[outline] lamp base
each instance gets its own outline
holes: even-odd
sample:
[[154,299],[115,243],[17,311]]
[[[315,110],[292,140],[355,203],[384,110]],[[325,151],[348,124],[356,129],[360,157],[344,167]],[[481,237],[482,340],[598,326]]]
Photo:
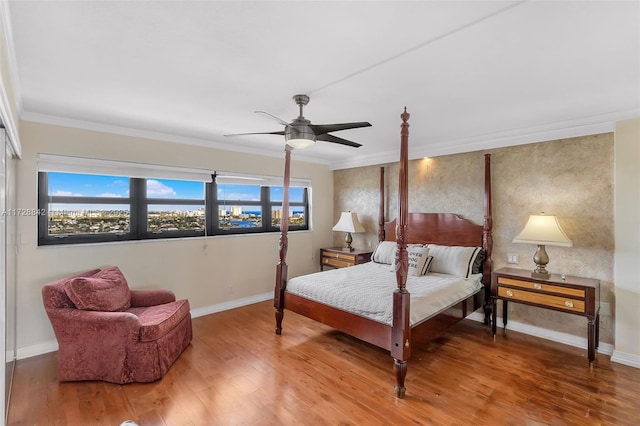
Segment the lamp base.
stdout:
[[545,249],[545,245],[539,244],[536,252],[534,255],[533,260],[536,265],[536,269],[532,272],[531,277],[538,278],[549,279],[551,274],[547,271],[546,266],[549,262],[549,258],[547,254]]
[[551,274],[547,271],[543,272],[538,272],[538,270],[535,270],[531,272],[531,277],[534,278],[549,279]]
[[351,252],[355,250],[354,249],[351,245],[351,244],[353,240],[350,232],[347,232],[345,239],[345,246],[343,247],[343,251],[347,251]]

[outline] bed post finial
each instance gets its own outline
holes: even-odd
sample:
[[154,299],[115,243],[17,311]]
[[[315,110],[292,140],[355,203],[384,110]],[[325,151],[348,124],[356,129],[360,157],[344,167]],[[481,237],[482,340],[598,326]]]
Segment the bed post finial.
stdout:
[[410,118],[410,114],[407,111],[406,105],[404,108],[404,112],[401,115],[401,119],[403,120],[403,124],[407,124],[408,126],[408,119]]

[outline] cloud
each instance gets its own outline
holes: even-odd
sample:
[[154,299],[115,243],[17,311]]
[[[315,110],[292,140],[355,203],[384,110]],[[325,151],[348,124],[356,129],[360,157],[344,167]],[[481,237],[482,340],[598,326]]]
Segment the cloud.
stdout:
[[96,196],[101,197],[115,197],[120,198],[123,196],[119,194],[109,193],[102,193],[104,194],[99,194]]
[[70,191],[69,191],[58,190],[51,194],[49,195],[56,196],[83,196],[83,195],[78,193],[74,193]]
[[218,190],[218,200],[232,200],[253,201],[259,201],[261,200],[250,194],[238,192],[225,192]]
[[176,192],[170,187],[156,180],[152,179],[147,179],[147,196],[164,197],[175,196]]

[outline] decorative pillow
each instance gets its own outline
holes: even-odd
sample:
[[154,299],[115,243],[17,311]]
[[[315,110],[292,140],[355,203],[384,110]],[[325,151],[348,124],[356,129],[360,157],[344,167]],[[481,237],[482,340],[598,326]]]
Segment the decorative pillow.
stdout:
[[100,271],[91,277],[81,277],[75,278],[65,284],[65,292],[78,309],[84,310],[101,311],[124,311],[130,307],[130,291],[126,280],[119,268],[114,266],[105,268]]
[[393,264],[395,260],[397,246],[396,242],[390,241],[380,241],[377,245],[373,253],[372,252],[371,260],[374,262],[384,264]]
[[431,269],[431,268],[434,258],[433,256],[427,256],[425,264],[423,269],[424,273],[421,275],[425,275],[429,273]]
[[[431,265],[433,258],[432,256],[428,256],[429,252],[428,248],[421,246],[415,247],[408,247],[407,251],[408,259],[408,275],[417,276],[425,275],[428,271]],[[391,271],[395,272],[396,268],[395,259],[391,267]]]
[[[397,246],[397,242],[393,241],[380,241],[377,245],[372,254],[371,259],[374,262],[384,264],[389,264],[393,265],[395,261]],[[407,244],[407,250],[414,247],[425,247],[421,244]]]
[[483,271],[483,262],[485,258],[485,251],[482,247],[479,252],[474,261],[473,267],[472,268],[472,272],[473,274],[482,273]]
[[467,279],[471,275],[474,262],[481,249],[480,247],[444,246],[429,244],[429,255],[434,257],[431,267],[431,272],[448,274]]

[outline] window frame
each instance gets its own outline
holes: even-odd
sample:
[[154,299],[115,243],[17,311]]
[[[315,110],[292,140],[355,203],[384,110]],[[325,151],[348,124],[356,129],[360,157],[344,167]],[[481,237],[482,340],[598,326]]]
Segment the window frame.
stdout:
[[[302,195],[303,201],[299,202],[289,199],[289,209],[292,209],[294,207],[300,207],[304,210],[305,224],[301,226],[293,225],[289,220],[288,230],[309,230],[309,187],[300,187],[303,188],[303,193]],[[269,199],[269,203],[271,207],[269,209],[269,218],[268,227],[271,232],[280,231],[280,226],[273,226],[272,223],[273,221],[272,214],[274,207],[278,206],[282,207],[282,201],[272,201]]]
[[[211,235],[228,235],[243,234],[280,232],[280,226],[272,226],[272,211],[275,206],[282,206],[282,201],[272,202],[270,196],[270,188],[273,186],[283,186],[281,185],[265,185],[247,184],[247,186],[260,186],[260,201],[236,200],[227,199],[223,200],[218,199],[218,184],[215,180],[211,184],[213,189],[211,192],[213,198],[214,218],[211,229]],[[262,213],[262,223],[260,227],[246,228],[240,228],[220,229],[219,224],[218,207],[222,205],[227,205],[260,206]],[[288,206],[302,206],[305,213],[305,224],[300,226],[290,224],[288,230],[295,231],[310,230],[308,195],[309,187],[303,187],[303,202],[290,202]],[[220,203],[224,200],[224,204]]]
[[[202,199],[184,199],[162,198],[149,198],[147,195],[147,180],[156,178],[149,177],[141,179],[133,178],[135,184],[140,186],[136,190],[136,194],[139,194],[139,200],[137,224],[140,228],[139,232],[141,239],[176,238],[205,236],[207,227],[206,208],[206,192]],[[153,231],[148,231],[148,221],[149,205],[198,205],[205,208],[205,226],[200,230],[175,230]],[[206,191],[206,183],[202,182],[205,186],[204,190]]]
[[[45,213],[38,216],[38,246],[73,244],[83,244],[126,241],[228,235],[258,234],[280,232],[280,226],[272,226],[272,210],[283,205],[281,201],[273,202],[270,198],[270,187],[282,187],[272,181],[251,185],[260,187],[260,201],[234,200],[223,200],[226,205],[253,205],[262,207],[262,223],[260,227],[244,228],[220,229],[218,221],[218,207],[221,203],[217,196],[217,185],[214,174],[211,182],[204,182],[204,200],[194,199],[147,198],[147,179],[158,179],[153,177],[137,177],[129,176],[129,198],[119,197],[63,196],[48,194],[48,173],[59,170],[38,171],[38,210]],[[49,204],[113,204],[129,206],[129,232],[117,233],[107,233],[66,234],[62,235],[49,234]],[[148,206],[157,204],[168,205],[197,205],[205,207],[205,227],[201,230],[182,230],[148,231]],[[305,185],[293,185],[303,188],[303,202],[289,202],[290,210],[293,206],[304,210],[305,225],[289,225],[289,231],[302,231],[310,229],[310,191],[311,187],[310,182]],[[83,174],[92,175],[89,171]]]

